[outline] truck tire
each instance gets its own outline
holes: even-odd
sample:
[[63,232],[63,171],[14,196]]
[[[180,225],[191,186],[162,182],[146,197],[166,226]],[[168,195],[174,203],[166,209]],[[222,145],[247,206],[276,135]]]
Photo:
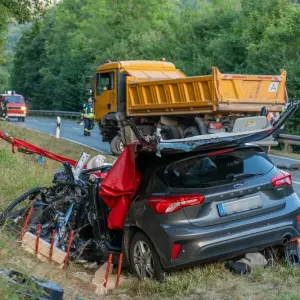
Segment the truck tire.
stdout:
[[184,132],[184,138],[187,138],[195,136],[200,135],[200,133],[199,129],[195,126],[191,126],[187,128]]
[[161,132],[162,139],[165,140],[176,139],[180,139],[181,137],[181,135],[179,131],[176,126],[170,125],[163,125]]
[[120,136],[118,135],[116,135],[112,140],[110,144],[110,148],[112,153],[117,156],[118,156],[122,153],[124,149],[124,145],[122,140]]
[[203,119],[198,117],[195,117],[195,121],[197,125],[200,132],[200,135],[206,135],[208,132],[206,125],[204,123]]

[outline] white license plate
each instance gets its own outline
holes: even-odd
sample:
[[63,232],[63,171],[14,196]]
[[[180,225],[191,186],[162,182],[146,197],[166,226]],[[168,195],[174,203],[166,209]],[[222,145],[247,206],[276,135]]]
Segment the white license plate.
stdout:
[[256,209],[259,208],[263,207],[262,202],[260,196],[254,196],[252,197],[246,198],[234,201],[223,203],[221,203],[217,205],[220,216],[225,216]]

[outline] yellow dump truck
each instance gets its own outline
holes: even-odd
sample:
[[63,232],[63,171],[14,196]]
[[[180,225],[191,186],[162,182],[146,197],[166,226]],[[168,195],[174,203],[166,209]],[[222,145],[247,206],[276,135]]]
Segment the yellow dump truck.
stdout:
[[[258,116],[266,111],[276,114],[280,112],[286,103],[287,98],[286,91],[286,71],[281,70],[280,75],[256,75],[222,74],[216,67],[212,67],[212,75],[187,77],[183,72],[177,69],[174,64],[164,61],[108,61],[97,68],[97,73],[92,85],[87,85],[87,89],[93,90],[95,116],[100,128],[103,141],[109,141],[111,145],[111,151],[115,154],[119,154],[123,148],[123,143],[119,134],[118,119],[133,118],[144,135],[151,135],[159,128],[163,139],[185,138],[196,135],[223,132],[231,132],[234,127],[235,119],[243,117]],[[244,126],[255,127],[255,121],[250,121]]]

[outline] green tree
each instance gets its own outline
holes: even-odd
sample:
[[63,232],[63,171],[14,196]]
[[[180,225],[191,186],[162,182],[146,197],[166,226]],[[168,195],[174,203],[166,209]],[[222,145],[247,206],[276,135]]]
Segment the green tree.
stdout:
[[[33,17],[40,14],[43,10],[41,8],[39,0],[0,0],[0,47],[2,47],[4,43],[3,37],[1,33],[5,32],[8,24],[12,21],[18,22],[20,23],[24,23],[32,21]],[[1,51],[0,53],[0,59],[1,57]]]

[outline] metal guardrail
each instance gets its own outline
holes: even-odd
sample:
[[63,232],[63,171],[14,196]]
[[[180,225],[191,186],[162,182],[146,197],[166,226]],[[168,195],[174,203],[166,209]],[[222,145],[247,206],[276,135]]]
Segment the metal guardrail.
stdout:
[[[81,113],[79,112],[62,111],[42,110],[29,110],[28,115],[50,116],[55,117],[60,116],[58,117],[76,118],[80,117]],[[300,146],[300,136],[293,135],[287,134],[279,134],[276,140],[280,143],[284,144],[284,147],[285,151],[289,151],[290,146],[294,145],[296,146]]]
[[291,152],[291,146],[300,146],[300,136],[287,134],[279,134],[278,138],[277,139],[279,143],[283,143],[284,145],[284,151],[287,152]]
[[61,111],[43,110],[30,110],[26,113],[29,115],[50,116],[57,116],[71,118],[76,118],[80,117],[81,113],[79,112]]

